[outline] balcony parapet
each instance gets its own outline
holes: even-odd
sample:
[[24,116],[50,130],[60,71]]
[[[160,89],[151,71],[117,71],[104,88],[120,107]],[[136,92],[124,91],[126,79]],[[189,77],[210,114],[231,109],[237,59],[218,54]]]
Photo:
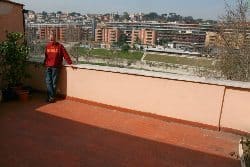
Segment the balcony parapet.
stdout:
[[[115,109],[124,109],[124,111],[135,112],[144,115],[157,116],[157,118],[163,118],[172,121],[177,121],[205,128],[234,132],[240,134],[250,134],[250,106],[249,102],[250,96],[250,84],[243,82],[209,79],[184,75],[133,69],[83,64],[74,66],[78,69],[74,69],[70,68],[66,65],[62,68],[58,85],[59,93],[65,95],[69,98],[80,101],[93,103]],[[27,84],[39,90],[46,90],[44,79],[44,69],[38,60],[36,65],[30,65],[30,69],[32,78],[27,81]]]

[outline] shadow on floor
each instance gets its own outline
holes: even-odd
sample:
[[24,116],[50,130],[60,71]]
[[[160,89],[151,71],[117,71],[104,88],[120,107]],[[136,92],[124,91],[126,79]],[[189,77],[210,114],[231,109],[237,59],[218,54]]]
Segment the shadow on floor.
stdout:
[[124,166],[129,167],[240,167],[240,162],[236,160],[179,147],[173,145],[152,141],[129,135],[88,125],[57,117],[36,111],[36,109],[43,105],[48,104],[41,102],[42,97],[26,103],[19,103],[13,102],[0,105],[0,167],[58,167],[120,167]]

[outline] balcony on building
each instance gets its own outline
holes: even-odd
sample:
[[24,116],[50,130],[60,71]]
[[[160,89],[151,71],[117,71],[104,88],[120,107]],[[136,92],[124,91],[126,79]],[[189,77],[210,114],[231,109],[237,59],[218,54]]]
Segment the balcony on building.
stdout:
[[[98,166],[99,163],[118,165],[124,163],[133,166],[139,161],[143,164],[153,163],[154,165],[161,166],[177,164],[184,166],[190,163],[197,165],[210,166],[216,162],[222,166],[240,166],[240,160],[231,155],[233,151],[237,155],[238,143],[240,139],[240,135],[249,134],[249,104],[247,100],[249,96],[248,85],[241,83],[210,81],[205,81],[199,78],[190,78],[179,76],[139,70],[104,67],[93,65],[76,65],[76,69],[65,66],[61,69],[58,85],[58,92],[60,96],[55,103],[49,104],[45,102],[46,94],[46,87],[44,81],[44,67],[38,62],[30,62],[29,69],[31,76],[25,83],[40,93],[32,93],[30,99],[26,102],[10,102],[0,104],[1,112],[0,120],[1,124],[0,129],[1,153],[6,153],[8,158],[18,155],[12,163],[15,164],[22,160],[43,163],[47,165],[61,161],[66,164],[76,162],[70,158],[73,150],[76,159],[81,159],[93,166]],[[25,149],[32,151],[38,150],[42,154],[33,153],[34,157],[27,158],[27,154],[21,154],[24,148],[30,145],[29,139],[37,146]],[[151,158],[145,160],[143,157],[132,158],[139,155],[145,156],[149,153]],[[0,159],[0,163],[8,166],[9,162]],[[21,142],[23,147],[17,147],[13,144]],[[114,157],[114,154],[123,154],[122,158]],[[10,123],[8,132],[2,130]],[[76,146],[83,152],[74,152]],[[14,156],[7,152],[17,151]],[[65,156],[59,154],[59,150],[63,151]],[[5,143],[9,143],[10,147],[4,147]],[[52,155],[58,160],[53,162]],[[15,138],[7,139],[15,134]],[[155,147],[155,154],[151,154]],[[244,115],[244,117],[237,116]]]
[[[250,134],[249,110],[250,84],[241,82],[207,79],[198,77],[167,73],[142,70],[84,64],[74,65],[75,69],[65,65],[61,68],[58,82],[56,103],[46,103],[45,68],[40,60],[35,60],[31,58],[29,62],[28,69],[30,76],[23,84],[33,88],[28,101],[13,101],[0,103],[0,166],[6,167],[19,166],[68,166],[72,167],[85,166],[97,167],[110,166],[128,166],[132,167],[145,166],[154,167],[177,166],[196,166],[209,167],[213,166],[228,167],[240,167],[240,162],[238,149],[240,137]],[[102,36],[98,34],[96,41],[102,41]],[[152,38],[148,38],[147,43],[152,44]],[[10,3],[2,0],[0,3]],[[0,9],[0,20],[2,11]],[[112,42],[117,41],[113,38]]]

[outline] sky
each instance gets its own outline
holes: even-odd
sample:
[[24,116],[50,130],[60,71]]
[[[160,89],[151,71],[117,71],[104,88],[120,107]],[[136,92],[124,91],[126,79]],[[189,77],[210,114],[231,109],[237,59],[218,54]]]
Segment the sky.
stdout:
[[[197,18],[208,19],[216,19],[224,13],[225,9],[225,5],[224,0],[12,0],[12,1],[25,4],[25,9],[32,10],[39,12],[45,11],[48,12],[55,12],[59,11],[70,12],[79,12],[84,14],[89,13],[102,13],[119,12],[120,14],[126,11],[129,12],[144,12],[142,13],[156,12],[160,14],[174,12],[183,16],[192,16],[197,19]],[[234,0],[228,0],[229,2]]]

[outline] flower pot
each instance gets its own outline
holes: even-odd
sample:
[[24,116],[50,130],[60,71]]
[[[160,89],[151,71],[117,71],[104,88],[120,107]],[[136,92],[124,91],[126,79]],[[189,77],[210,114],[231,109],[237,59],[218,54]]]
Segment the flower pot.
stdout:
[[250,139],[246,140],[248,139],[244,139],[242,138],[239,143],[239,152],[241,163],[241,167],[249,167],[250,165],[250,156],[249,154],[250,152],[249,143],[250,145],[249,140]]
[[18,98],[16,92],[10,88],[6,88],[2,90],[2,100],[6,102],[9,101],[16,100]]
[[17,91],[22,89],[22,85],[20,84],[18,85],[12,86],[8,86],[12,89],[10,90]]
[[17,93],[17,95],[20,101],[28,101],[29,97],[29,91],[25,90],[18,90]]
[[245,152],[243,150],[242,139],[239,143],[239,154],[241,162],[241,167],[246,167],[245,159],[244,156],[243,152]]
[[0,103],[3,101],[2,92],[1,90],[0,93]]

